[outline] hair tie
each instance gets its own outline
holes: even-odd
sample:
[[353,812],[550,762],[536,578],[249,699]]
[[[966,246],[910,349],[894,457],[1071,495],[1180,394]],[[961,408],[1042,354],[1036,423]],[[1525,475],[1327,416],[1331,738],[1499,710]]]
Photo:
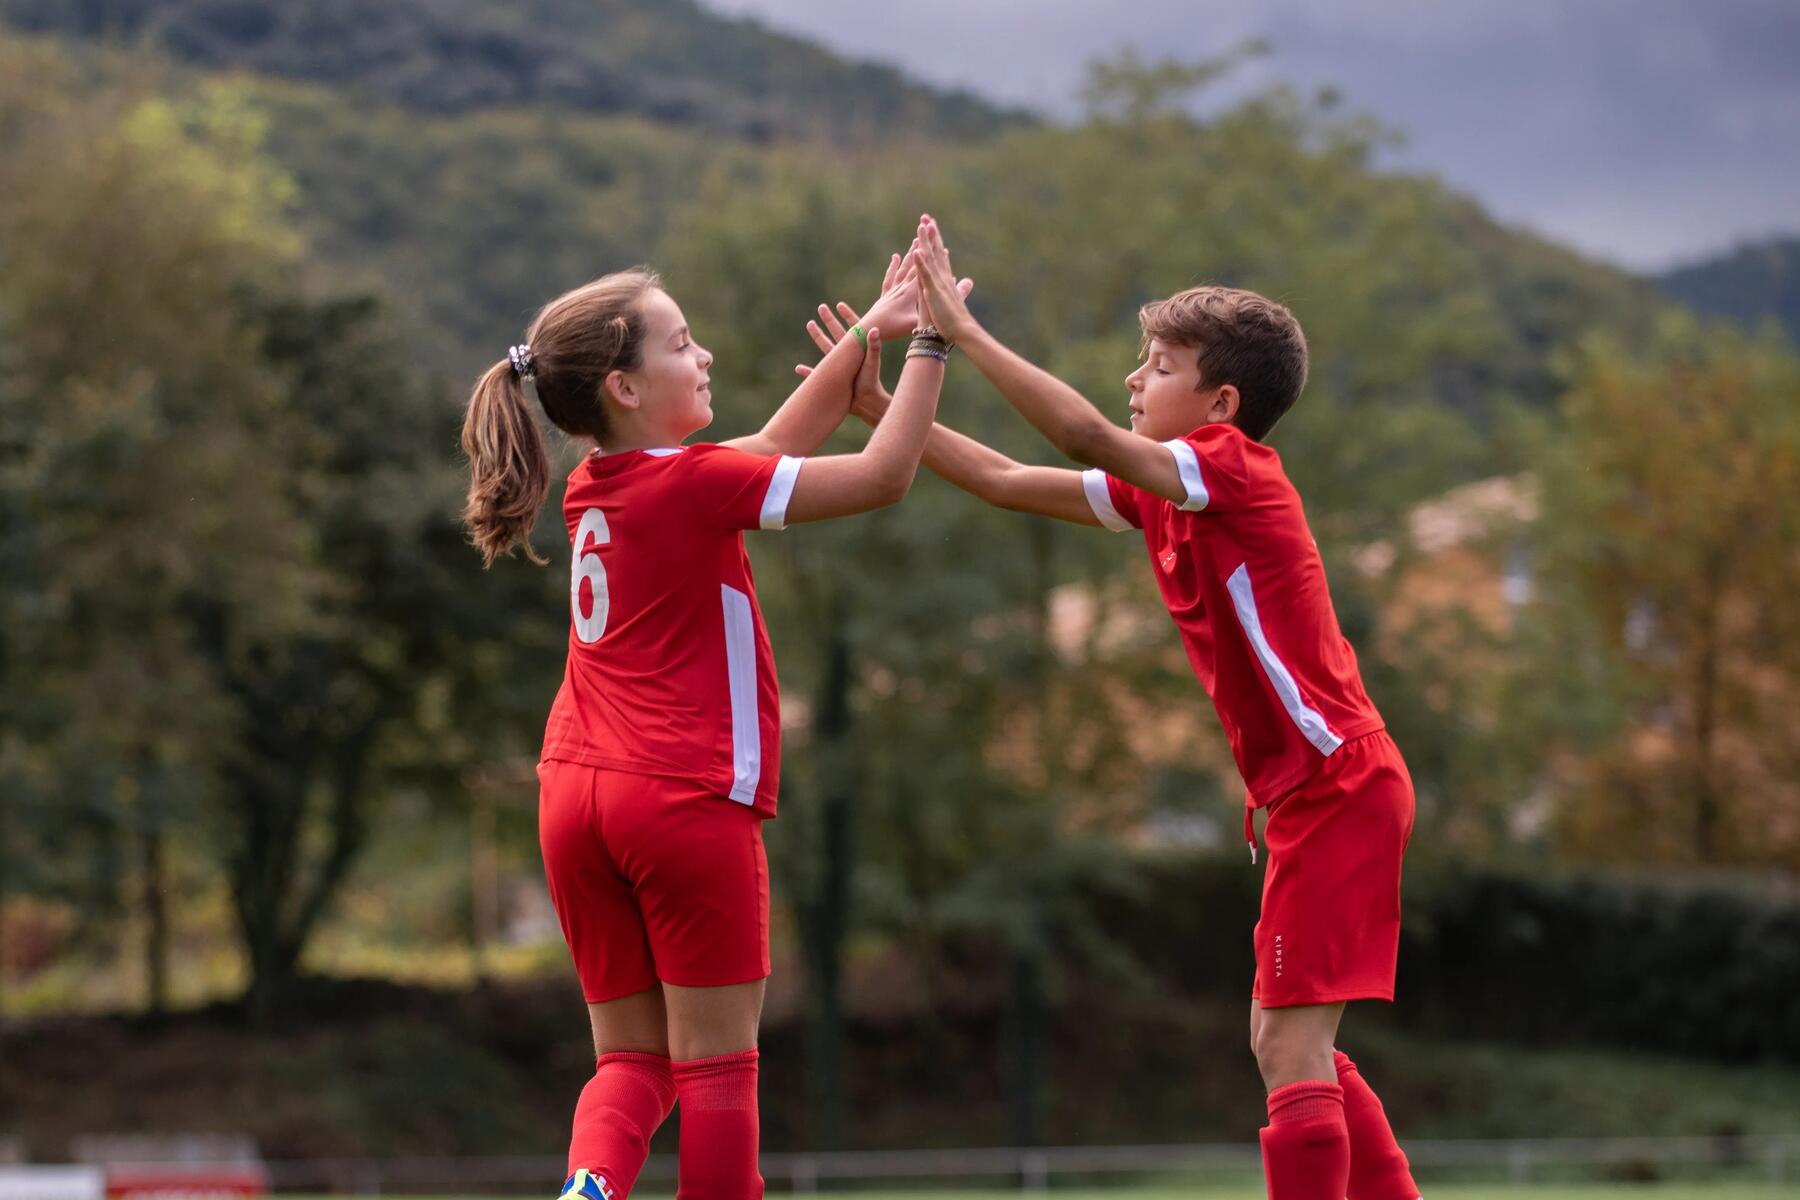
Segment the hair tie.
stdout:
[[514,375],[523,380],[533,379],[535,375],[535,359],[529,344],[514,345],[509,349],[508,356]]

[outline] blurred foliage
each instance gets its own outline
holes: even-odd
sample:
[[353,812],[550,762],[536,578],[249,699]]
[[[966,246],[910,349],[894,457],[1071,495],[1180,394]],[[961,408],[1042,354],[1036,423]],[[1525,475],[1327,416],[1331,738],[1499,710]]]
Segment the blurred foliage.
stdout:
[[1755,337],[1671,316],[1652,345],[1631,351],[1602,336],[1590,340],[1575,357],[1560,435],[1540,452],[1544,512],[1535,546],[1535,571],[1545,584],[1534,617],[1548,628],[1544,646],[1570,693],[1614,697],[1610,719],[1586,748],[1551,741],[1544,749],[1594,750],[1550,759],[1557,778],[1559,844],[1581,857],[1624,862],[1727,862],[1800,866],[1800,607],[1791,602],[1800,588],[1800,361],[1776,331]]
[[488,754],[525,749],[482,734],[485,717],[521,697],[494,677],[495,641],[521,632],[502,622],[466,626],[468,591],[451,582],[465,551],[449,519],[458,488],[443,468],[454,421],[403,361],[372,300],[309,300],[291,288],[298,247],[280,212],[286,183],[258,146],[259,122],[230,87],[172,102],[125,87],[82,99],[57,92],[55,59],[9,47],[0,121],[8,136],[0,203],[0,406],[7,450],[0,482],[9,563],[3,658],[6,735],[0,754],[9,800],[4,849],[8,887],[68,897],[86,913],[117,913],[130,880],[133,905],[162,908],[169,855],[207,860],[230,875],[257,1011],[269,1017],[319,919],[363,844],[370,807],[409,778],[452,779]]
[[[294,246],[279,220],[281,177],[253,154],[256,120],[229,91],[192,105],[119,92],[81,101],[56,85],[64,78],[54,58],[9,50],[0,88],[0,125],[8,135],[0,166],[0,417],[8,586],[4,592],[5,765],[9,797],[6,878],[78,899],[86,912],[116,912],[133,830],[150,838],[193,817],[218,752],[243,734],[218,657],[252,655],[313,624],[328,581],[307,557],[304,500],[269,447],[306,444],[312,434],[285,405],[280,375],[258,355],[259,330],[243,316],[242,297],[291,265]],[[216,648],[194,605],[203,600],[241,611],[229,645]],[[46,852],[15,851],[15,839]]]

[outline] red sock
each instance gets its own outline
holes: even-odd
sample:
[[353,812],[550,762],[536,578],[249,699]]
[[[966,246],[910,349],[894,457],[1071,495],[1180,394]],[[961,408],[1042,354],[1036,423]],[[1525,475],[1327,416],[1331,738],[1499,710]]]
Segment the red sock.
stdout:
[[759,1120],[757,1096],[758,1050],[752,1049],[733,1054],[673,1063],[673,1075],[681,1107],[677,1200],[761,1200],[765,1185],[758,1168]]
[[626,1200],[646,1158],[650,1138],[674,1106],[676,1091],[668,1057],[641,1053],[619,1052],[603,1054],[597,1061],[596,1072],[584,1088],[576,1105],[568,1161],[569,1175],[584,1167],[601,1182],[601,1193],[613,1200]]
[[1305,1081],[1274,1089],[1267,1098],[1270,1123],[1260,1131],[1268,1200],[1344,1200],[1352,1155],[1346,1126],[1343,1089],[1336,1083]]
[[1348,1191],[1349,1200],[1419,1200],[1420,1192],[1410,1172],[1409,1162],[1394,1137],[1381,1102],[1360,1074],[1354,1062],[1338,1050],[1334,1057],[1339,1084],[1343,1088],[1345,1117],[1351,1145],[1351,1164]]

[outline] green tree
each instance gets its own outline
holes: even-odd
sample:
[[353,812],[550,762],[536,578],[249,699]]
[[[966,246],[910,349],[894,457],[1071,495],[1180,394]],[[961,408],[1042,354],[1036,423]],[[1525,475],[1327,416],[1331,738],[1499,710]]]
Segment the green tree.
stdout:
[[298,248],[282,214],[289,191],[261,151],[261,117],[229,88],[174,105],[126,87],[46,106],[37,97],[69,95],[55,58],[23,52],[6,94],[0,347],[17,367],[0,380],[7,546],[19,568],[6,582],[4,771],[30,806],[7,823],[9,861],[41,861],[118,912],[117,879],[133,882],[129,905],[146,913],[151,1006],[161,1006],[167,933],[163,877],[168,848],[230,881],[256,1018],[274,1020],[292,994],[310,939],[366,841],[372,815],[391,789],[410,782],[458,798],[468,777],[532,740],[553,670],[519,671],[513,646],[560,644],[556,581],[527,571],[474,590],[475,563],[458,533],[453,415],[438,402],[437,381],[408,373],[398,332],[370,299],[310,300],[288,282]]
[[201,648],[194,604],[201,595],[225,596],[246,609],[238,646],[259,646],[304,623],[322,581],[300,556],[304,521],[263,446],[303,441],[305,433],[282,409],[280,380],[256,355],[256,332],[241,317],[238,295],[287,263],[292,246],[269,219],[281,200],[281,178],[254,155],[256,119],[229,90],[186,109],[118,90],[72,101],[64,67],[52,57],[8,47],[0,92],[0,348],[8,367],[0,384],[8,577],[0,658],[7,704],[3,768],[24,809],[9,822],[9,857],[38,863],[26,870],[90,881],[77,893],[101,912],[119,912],[121,880],[136,881],[129,900],[146,918],[145,970],[153,1010],[166,1002],[165,869],[169,831],[189,820],[215,745],[233,738],[238,716]]
[[1648,352],[1629,352],[1607,339],[1590,340],[1575,363],[1563,421],[1545,450],[1539,572],[1548,585],[1542,615],[1558,635],[1548,640],[1558,674],[1613,698],[1604,737],[1573,745],[1557,796],[1560,841],[1572,855],[1610,859],[1794,864],[1800,837],[1779,815],[1795,803],[1794,698],[1800,694],[1800,620],[1790,599],[1800,585],[1800,562],[1793,553],[1800,527],[1800,361],[1777,333],[1755,336],[1671,317]]
[[[251,970],[251,1008],[265,1020],[279,1015],[303,964],[305,948],[367,841],[375,813],[398,786],[423,786],[448,801],[462,799],[473,774],[536,749],[544,697],[554,688],[553,658],[541,651],[562,644],[562,590],[550,573],[520,569],[476,583],[478,565],[454,521],[461,481],[447,453],[454,427],[432,388],[398,368],[404,353],[373,301],[355,298],[321,303],[290,298],[263,310],[263,356],[286,374],[295,415],[311,433],[312,452],[293,455],[309,503],[309,558],[329,579],[311,625],[263,653],[239,657],[228,650],[241,609],[221,607],[214,616],[216,666],[245,717],[243,746],[225,767],[219,826]],[[546,666],[521,670],[521,644]]]

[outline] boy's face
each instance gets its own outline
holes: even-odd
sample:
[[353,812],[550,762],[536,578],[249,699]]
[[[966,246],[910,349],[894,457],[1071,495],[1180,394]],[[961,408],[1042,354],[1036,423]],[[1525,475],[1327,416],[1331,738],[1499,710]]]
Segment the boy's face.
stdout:
[[1148,345],[1144,363],[1125,380],[1130,393],[1130,426],[1133,432],[1159,442],[1180,437],[1203,425],[1220,420],[1229,421],[1236,411],[1236,387],[1201,389],[1197,349],[1151,339]]

